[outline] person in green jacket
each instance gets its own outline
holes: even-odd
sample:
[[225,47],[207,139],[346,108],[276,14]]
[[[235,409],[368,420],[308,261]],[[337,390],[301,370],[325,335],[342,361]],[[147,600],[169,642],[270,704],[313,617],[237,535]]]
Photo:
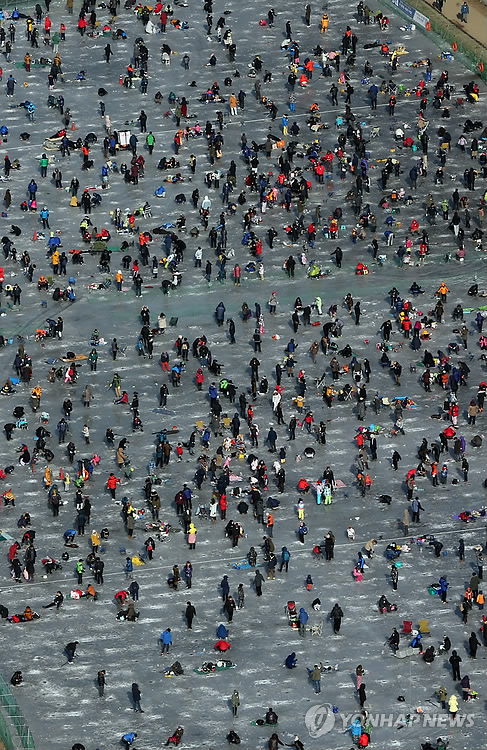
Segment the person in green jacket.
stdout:
[[81,559],[80,558],[76,564],[76,572],[78,581],[78,585],[81,585],[83,581],[83,575],[84,571],[83,560]]
[[93,348],[90,353],[88,357],[89,363],[90,361],[91,371],[96,371],[97,369],[97,364],[98,354],[95,348]]
[[47,177],[47,169],[49,164],[49,160],[46,154],[44,153],[43,153],[40,159],[39,163],[40,165],[41,175],[42,179]]
[[111,387],[112,387],[115,393],[115,395],[117,399],[121,397],[121,378],[118,373],[115,373],[111,383]]
[[60,36],[59,32],[55,31],[52,37],[52,49],[54,54],[56,54],[59,50]]
[[155,143],[155,138],[151,130],[146,137],[146,142],[148,149],[150,155],[152,155]]

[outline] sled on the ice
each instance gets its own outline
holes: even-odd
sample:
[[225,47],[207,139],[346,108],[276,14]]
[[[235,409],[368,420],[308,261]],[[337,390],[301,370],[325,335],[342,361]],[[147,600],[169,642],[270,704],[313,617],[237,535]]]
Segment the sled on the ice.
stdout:
[[[320,672],[323,674],[328,674],[330,673],[339,671],[340,669],[338,664],[332,665],[324,665],[320,662]],[[306,667],[307,671],[310,676],[314,670],[312,668]]]
[[118,142],[120,149],[127,149],[130,145],[130,143],[131,131],[129,130],[118,131]]
[[[43,149],[46,150],[60,150],[63,137],[68,135],[66,129],[61,129],[51,136],[44,140]],[[82,146],[83,142],[80,138],[76,140],[68,137],[67,146],[69,150],[79,150]]]
[[407,647],[398,649],[394,654],[395,658],[402,659],[407,658],[413,656],[417,653],[417,650],[409,646]]
[[248,570],[254,568],[258,566],[251,566],[249,562],[247,560],[243,560],[240,562],[231,564],[232,569],[239,570]]
[[466,523],[476,522],[474,521],[481,519],[485,520],[487,517],[487,507],[483,507],[477,510],[467,510],[463,511],[459,514],[451,516],[453,519],[462,521]]
[[184,671],[179,661],[176,661],[168,668],[164,672],[164,677],[169,678],[175,676],[179,676],[184,675]]
[[419,406],[414,400],[407,396],[395,396],[392,400],[392,402],[395,402],[399,401],[403,402],[402,405],[403,408],[419,408]]
[[219,660],[215,662],[204,662],[201,667],[193,669],[194,672],[201,675],[205,675],[212,674],[216,672],[220,672],[229,669],[235,668],[237,665],[229,660]]
[[[8,622],[15,624],[20,623],[27,622],[31,622],[40,619],[40,615],[37,612],[33,611],[28,607],[23,613],[13,614],[15,615],[10,615],[6,618]],[[28,609],[31,611],[27,614]]]
[[66,596],[66,600],[78,600],[85,599],[95,601],[98,599],[98,594],[94,588],[90,583],[85,592],[81,589],[74,589],[69,592]]
[[84,361],[88,360],[88,356],[84,354],[79,354],[72,357],[61,357],[57,358],[59,362],[60,361],[61,361],[65,363],[74,362]]

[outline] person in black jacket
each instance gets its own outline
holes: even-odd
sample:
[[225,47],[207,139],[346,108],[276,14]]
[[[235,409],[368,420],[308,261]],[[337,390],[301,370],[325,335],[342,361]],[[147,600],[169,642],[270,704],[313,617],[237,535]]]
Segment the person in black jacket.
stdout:
[[51,608],[55,606],[57,610],[59,610],[64,600],[64,597],[61,591],[57,591],[55,596],[52,602],[47,605],[44,605],[43,608]]
[[140,704],[141,694],[139,687],[137,683],[133,683],[131,688],[132,692],[132,696],[134,707],[135,712],[143,713],[143,711]]
[[460,669],[460,664],[462,661],[461,657],[459,657],[456,650],[453,650],[449,662],[452,667],[452,680],[457,681],[461,680]]
[[67,644],[65,648],[65,652],[68,660],[68,663],[73,663],[73,659],[74,659],[77,646],[79,643],[78,641],[74,641]]
[[332,609],[330,613],[330,618],[333,622],[334,633],[337,634],[339,633],[343,616],[343,612],[341,608],[337,602]]
[[477,647],[482,644],[480,644],[480,642],[477,637],[476,633],[473,630],[468,640],[469,645],[469,649],[471,658],[475,659],[477,654]]
[[196,615],[196,610],[195,608],[189,600],[185,611],[185,615],[188,629],[192,629],[192,622],[194,618]]
[[100,670],[97,674],[97,681],[99,693],[99,696],[102,697],[104,696],[105,682],[105,670]]

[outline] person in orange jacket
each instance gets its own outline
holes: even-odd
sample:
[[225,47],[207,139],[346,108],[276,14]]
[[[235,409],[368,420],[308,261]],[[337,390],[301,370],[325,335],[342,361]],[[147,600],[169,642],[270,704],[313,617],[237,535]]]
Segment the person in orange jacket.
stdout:
[[431,467],[431,473],[432,485],[434,486],[438,486],[438,463],[436,462],[432,462]]
[[436,294],[440,296],[442,302],[446,302],[447,300],[447,294],[449,291],[449,289],[445,283],[446,282],[442,282],[436,293]]
[[321,20],[320,28],[320,32],[323,33],[327,33],[329,24],[329,19],[328,14],[324,13]]
[[309,59],[304,66],[308,80],[311,80],[312,78],[313,69],[314,65],[313,60]]

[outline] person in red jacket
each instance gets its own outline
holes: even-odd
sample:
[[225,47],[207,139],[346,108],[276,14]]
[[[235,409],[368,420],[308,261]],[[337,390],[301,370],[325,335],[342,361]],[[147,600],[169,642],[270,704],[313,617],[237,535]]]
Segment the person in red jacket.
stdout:
[[120,482],[120,478],[118,478],[112,473],[111,473],[108,479],[107,483],[107,487],[110,493],[112,498],[115,499],[116,488],[118,483]]
[[333,164],[334,154],[329,149],[325,154],[324,158],[327,172],[332,172],[333,170]]
[[409,338],[410,336],[410,331],[412,326],[412,322],[409,318],[405,318],[403,321],[402,326],[404,332],[405,338]]
[[166,27],[168,18],[167,13],[163,10],[160,15],[161,32],[164,33],[166,32]]
[[226,513],[228,505],[227,499],[225,494],[222,494],[219,500],[219,504],[221,520],[225,520],[226,518]]
[[127,590],[121,590],[114,595],[114,598],[117,604],[118,609],[121,610],[129,595]]
[[18,542],[14,542],[9,548],[8,557],[9,562],[13,562],[11,561],[16,557],[18,549],[19,551],[20,549],[20,545]]
[[449,411],[452,423],[455,426],[457,426],[458,422],[459,408],[457,404],[452,404],[452,405]]
[[198,368],[198,369],[195,375],[195,378],[198,390],[201,391],[205,379],[204,376],[203,372],[201,368]]

